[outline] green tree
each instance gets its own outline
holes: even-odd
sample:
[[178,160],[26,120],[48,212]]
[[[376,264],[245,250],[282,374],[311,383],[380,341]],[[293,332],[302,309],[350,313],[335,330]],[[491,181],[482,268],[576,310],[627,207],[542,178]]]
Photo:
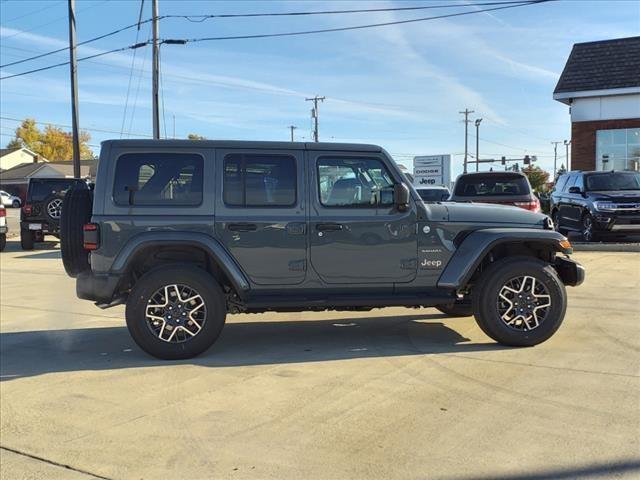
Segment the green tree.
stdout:
[[190,140],[206,140],[206,137],[197,134],[191,133],[189,133],[187,138]]
[[[51,161],[70,161],[73,157],[73,145],[71,133],[65,131],[57,127],[49,125],[42,131],[38,128],[35,120],[29,118],[24,120],[20,126],[15,129],[15,136],[7,145],[8,148],[19,147],[23,146]],[[85,131],[80,131],[80,155],[81,159],[90,159],[95,157],[88,145],[90,138],[90,134]]]
[[530,165],[520,171],[527,176],[532,187],[535,192],[541,192],[545,190],[545,187],[549,179],[549,173],[543,170],[539,167]]

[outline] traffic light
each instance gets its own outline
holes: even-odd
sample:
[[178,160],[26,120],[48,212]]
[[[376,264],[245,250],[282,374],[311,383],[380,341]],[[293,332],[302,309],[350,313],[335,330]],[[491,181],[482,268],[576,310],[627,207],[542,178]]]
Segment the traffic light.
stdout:
[[531,163],[531,157],[530,159],[529,155],[525,155],[524,160],[524,164],[526,165],[530,165]]
[[506,165],[506,158],[507,157],[503,156],[501,158],[501,163],[502,165]]

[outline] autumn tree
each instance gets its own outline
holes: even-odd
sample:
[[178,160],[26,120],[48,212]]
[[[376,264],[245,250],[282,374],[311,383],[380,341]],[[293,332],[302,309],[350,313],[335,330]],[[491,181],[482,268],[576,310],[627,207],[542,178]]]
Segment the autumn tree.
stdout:
[[537,192],[540,192],[544,190],[545,186],[549,179],[549,173],[536,166],[528,166],[521,170],[528,178],[533,190]]
[[[7,148],[21,147],[25,147],[47,159],[53,161],[70,161],[73,157],[73,149],[72,134],[63,130],[60,128],[49,125],[42,131],[38,128],[34,119],[26,119],[22,123],[15,131],[15,137],[8,143]],[[90,159],[95,157],[88,145],[90,138],[90,134],[85,131],[81,131],[79,135],[80,143],[80,155],[81,159]]]
[[191,133],[189,133],[187,138],[190,140],[206,140],[206,137],[197,134]]

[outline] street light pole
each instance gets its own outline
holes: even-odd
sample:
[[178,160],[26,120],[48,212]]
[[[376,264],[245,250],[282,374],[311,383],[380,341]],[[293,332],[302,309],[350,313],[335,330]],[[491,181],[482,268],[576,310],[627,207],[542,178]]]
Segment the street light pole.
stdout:
[[464,162],[463,173],[467,173],[468,153],[468,122],[469,124],[468,116],[470,113],[474,113],[474,111],[471,111],[466,108],[465,111],[459,112],[460,114],[464,114],[465,117],[464,121],[465,125],[465,145]]
[[570,166],[569,153],[569,145],[571,144],[571,140],[564,140],[564,144],[566,148],[566,170],[569,171],[571,170]]
[[482,121],[482,118],[480,118],[475,120],[476,134],[476,172],[480,171],[479,170],[480,157],[479,156],[479,128]]
[[556,178],[557,166],[557,145],[563,142],[555,141],[557,142],[552,142],[550,143],[554,145],[554,165],[553,176],[554,180]]
[[297,127],[293,125],[290,125],[288,128],[290,129],[291,141],[292,142],[294,142],[294,130],[298,128]]

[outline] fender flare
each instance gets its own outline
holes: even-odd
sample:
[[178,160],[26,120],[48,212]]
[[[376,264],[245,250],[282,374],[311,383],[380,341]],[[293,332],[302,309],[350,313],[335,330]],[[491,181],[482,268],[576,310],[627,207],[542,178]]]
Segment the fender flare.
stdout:
[[489,228],[475,231],[466,236],[451,258],[438,280],[437,287],[457,290],[464,287],[487,254],[496,246],[505,243],[531,243],[546,244],[550,246],[556,251],[567,254],[572,253],[572,249],[561,246],[560,241],[566,241],[566,237],[556,231],[539,229],[515,228]]
[[194,232],[161,232],[151,231],[136,235],[129,240],[119,252],[114,261],[111,269],[113,274],[121,274],[126,271],[132,259],[143,249],[151,247],[159,247],[167,245],[180,245],[197,247],[203,249],[229,279],[239,296],[250,289],[250,284],[239,266],[231,256],[217,240],[205,234]]

